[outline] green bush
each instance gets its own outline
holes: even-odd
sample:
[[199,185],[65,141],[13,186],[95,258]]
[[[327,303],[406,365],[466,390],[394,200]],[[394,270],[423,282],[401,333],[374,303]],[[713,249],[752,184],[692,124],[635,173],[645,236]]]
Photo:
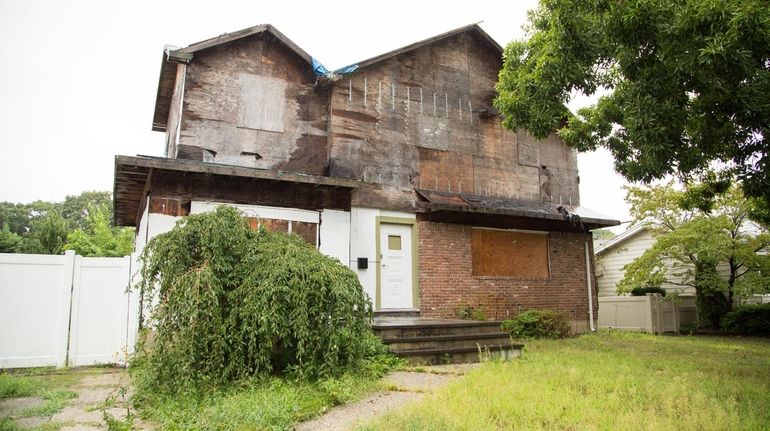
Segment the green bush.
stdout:
[[630,292],[631,296],[644,296],[649,293],[657,293],[664,297],[666,296],[666,290],[660,287],[635,287]]
[[566,315],[550,310],[528,310],[511,319],[503,321],[501,328],[505,331],[508,332],[515,338],[564,338],[570,335],[570,326]]
[[749,335],[770,336],[770,304],[763,304],[761,305],[747,305],[738,307],[733,311],[726,314],[723,318],[721,324],[721,329],[725,332],[744,335]]
[[222,385],[226,382],[284,372],[306,378],[331,377],[365,365],[366,360],[383,352],[370,327],[371,305],[355,274],[337,261],[322,254],[295,235],[252,230],[236,208],[221,206],[213,212],[190,216],[179,222],[173,230],[151,240],[143,252],[142,289],[144,304],[156,303],[148,323],[154,334],[152,343],[140,344],[135,362],[140,366],[146,383],[159,389],[184,389]]

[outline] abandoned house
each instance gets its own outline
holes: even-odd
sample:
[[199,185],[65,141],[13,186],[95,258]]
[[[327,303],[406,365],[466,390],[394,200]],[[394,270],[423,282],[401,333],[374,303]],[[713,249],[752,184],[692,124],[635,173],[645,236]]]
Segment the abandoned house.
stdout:
[[137,251],[154,235],[170,230],[180,217],[210,210],[221,204],[232,205],[267,228],[295,233],[355,271],[377,310],[419,313],[421,317],[455,318],[460,311],[474,310],[491,320],[501,320],[528,309],[547,308],[567,312],[576,331],[588,330],[597,311],[596,284],[590,230],[618,223],[580,206],[576,153],[555,136],[539,141],[522,131],[505,130],[492,104],[497,77],[502,64],[502,47],[476,25],[466,26],[361,62],[344,70],[330,72],[271,25],[261,25],[193,44],[182,49],[168,47],[163,51],[152,129],[166,134],[166,157],[115,157],[115,223],[121,226],[137,226]]

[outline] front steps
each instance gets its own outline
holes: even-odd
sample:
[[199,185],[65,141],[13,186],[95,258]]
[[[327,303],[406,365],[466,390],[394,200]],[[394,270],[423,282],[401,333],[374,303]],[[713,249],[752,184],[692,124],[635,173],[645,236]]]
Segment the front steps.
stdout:
[[374,332],[387,344],[391,352],[415,364],[434,364],[479,362],[483,358],[500,358],[506,360],[519,356],[523,345],[512,343],[509,334],[500,331],[500,322],[435,319],[424,319],[412,317],[390,317],[377,316],[373,325]]

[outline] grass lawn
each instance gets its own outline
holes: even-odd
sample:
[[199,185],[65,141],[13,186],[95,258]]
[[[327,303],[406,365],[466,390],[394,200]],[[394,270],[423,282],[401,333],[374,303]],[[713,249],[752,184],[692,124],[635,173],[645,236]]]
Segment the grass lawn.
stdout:
[[528,341],[522,358],[506,363],[491,362],[468,374],[465,378],[416,404],[367,426],[366,430],[485,430],[489,429],[640,430],[766,430],[770,429],[770,339],[682,336],[655,336],[633,333],[601,332],[568,340],[550,341]]

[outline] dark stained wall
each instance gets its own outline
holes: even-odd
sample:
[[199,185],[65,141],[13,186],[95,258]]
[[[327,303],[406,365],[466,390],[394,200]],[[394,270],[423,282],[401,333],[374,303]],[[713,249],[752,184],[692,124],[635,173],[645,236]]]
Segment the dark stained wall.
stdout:
[[329,171],[331,175],[363,180],[366,184],[353,194],[353,205],[409,210],[414,207],[414,188],[507,197],[512,199],[548,201],[579,204],[576,154],[555,137],[537,141],[523,132],[516,133],[503,129],[499,117],[490,115],[495,83],[501,63],[500,54],[472,30],[362,68],[336,82],[332,89],[331,104]]
[[292,171],[319,175],[325,172],[327,161],[328,92],[314,90],[315,77],[309,65],[270,34],[266,32],[229,43],[196,52],[186,71],[181,131],[177,157],[181,158],[268,169]]

